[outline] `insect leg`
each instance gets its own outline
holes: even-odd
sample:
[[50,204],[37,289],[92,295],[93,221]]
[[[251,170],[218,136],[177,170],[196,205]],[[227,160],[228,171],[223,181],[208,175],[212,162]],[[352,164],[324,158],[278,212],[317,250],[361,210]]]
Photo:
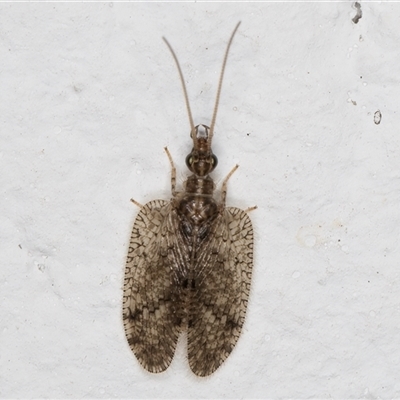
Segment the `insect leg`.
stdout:
[[225,206],[226,197],[227,193],[227,183],[230,178],[234,172],[238,169],[239,165],[235,165],[235,166],[228,174],[224,180],[222,184],[221,195],[221,202],[222,206]]
[[258,208],[257,204],[256,206],[249,207],[244,210],[245,213],[248,213],[257,209]]
[[143,208],[143,205],[135,200],[134,199],[130,199],[130,201],[140,208],[140,209]]
[[172,196],[175,196],[176,194],[176,169],[171,155],[167,147],[164,148],[164,149],[169,159],[171,166],[171,188]]

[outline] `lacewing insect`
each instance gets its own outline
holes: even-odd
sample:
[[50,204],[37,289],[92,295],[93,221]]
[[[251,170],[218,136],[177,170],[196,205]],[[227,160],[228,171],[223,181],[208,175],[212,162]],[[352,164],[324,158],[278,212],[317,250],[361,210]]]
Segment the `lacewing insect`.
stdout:
[[233,207],[226,207],[227,182],[238,166],[234,167],[223,181],[219,200],[213,197],[215,186],[210,174],[217,165],[217,158],[211,148],[225,67],[232,40],[239,26],[239,22],[232,33],[224,56],[213,114],[210,126],[194,125],[187,92],[179,62],[170,44],[164,39],[176,63],[183,89],[190,124],[193,147],[186,159],[187,166],[192,173],[187,179],[181,192],[176,190],[176,171],[170,152],[165,148],[171,167],[171,200],[153,200],[143,206],[132,200],[140,209],[133,227],[126,263],[123,300],[123,322],[128,343],[141,365],[150,372],[158,373],[167,369],[173,358],[179,336],[183,331],[187,331],[188,357],[191,370],[198,376],[207,376],[213,373],[231,353],[240,335],[245,317],[250,288],[253,260],[253,228],[247,212],[256,207],[243,210]]

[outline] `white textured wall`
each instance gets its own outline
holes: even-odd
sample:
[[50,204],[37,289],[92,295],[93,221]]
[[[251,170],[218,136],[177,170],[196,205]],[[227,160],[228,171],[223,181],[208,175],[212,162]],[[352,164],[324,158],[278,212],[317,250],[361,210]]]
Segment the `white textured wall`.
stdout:
[[[0,5],[0,203],[1,215],[0,226],[0,397],[66,398],[182,397],[367,398],[400,397],[400,114],[399,109],[400,85],[400,4],[361,2],[363,15],[357,25],[350,20],[357,14],[352,2],[316,3],[4,3]],[[251,213],[256,235],[254,277],[246,324],[236,348],[223,366],[208,379],[199,379],[189,371],[182,342],[170,368],[161,375],[150,375],[141,368],[125,342],[121,316],[121,290],[127,245],[137,208],[128,201],[132,197],[141,202],[170,197],[169,164],[162,147],[168,145],[177,165],[180,184],[188,174],[183,161],[190,148],[189,127],[175,65],[161,38],[164,34],[175,48],[184,70],[196,122],[209,124],[222,57],[228,39],[238,19],[243,21],[231,49],[213,146],[220,163],[214,175],[219,182],[237,162],[241,166],[229,183],[228,204],[244,208],[257,204],[259,209]],[[374,124],[374,112],[381,110],[382,123]]]

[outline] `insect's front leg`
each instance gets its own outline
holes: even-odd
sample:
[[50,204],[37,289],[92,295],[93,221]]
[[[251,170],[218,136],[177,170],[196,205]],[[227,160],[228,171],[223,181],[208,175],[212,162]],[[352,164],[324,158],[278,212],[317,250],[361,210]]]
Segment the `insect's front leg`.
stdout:
[[231,170],[223,181],[222,185],[221,194],[221,203],[222,207],[226,207],[225,206],[227,191],[227,183],[230,178],[234,172],[238,169],[239,165],[235,165],[235,167]]
[[164,148],[164,149],[169,159],[171,166],[171,188],[172,196],[174,197],[176,194],[176,169],[171,155],[167,147]]

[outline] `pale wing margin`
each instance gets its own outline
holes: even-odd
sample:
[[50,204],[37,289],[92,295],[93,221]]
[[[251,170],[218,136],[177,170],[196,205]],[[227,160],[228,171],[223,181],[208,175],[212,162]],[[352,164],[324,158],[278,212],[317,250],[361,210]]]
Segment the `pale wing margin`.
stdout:
[[155,200],[145,204],[138,214],[133,227],[127,259],[125,272],[123,302],[123,320],[127,340],[132,350],[143,367],[151,372],[160,372],[165,370],[172,361],[180,331],[180,321],[176,319],[177,314],[176,309],[180,302],[175,299],[173,278],[171,274],[171,266],[168,260],[169,235],[168,222],[168,216],[171,212],[170,202],[159,200]]
[[213,223],[209,235],[210,240],[201,241],[196,252],[196,260],[194,268],[195,284],[192,292],[189,310],[188,337],[188,349],[189,363],[193,372],[200,376],[207,376],[214,372],[230,354],[238,339],[244,322],[250,288],[253,262],[253,230],[250,218],[243,210],[229,206]]

